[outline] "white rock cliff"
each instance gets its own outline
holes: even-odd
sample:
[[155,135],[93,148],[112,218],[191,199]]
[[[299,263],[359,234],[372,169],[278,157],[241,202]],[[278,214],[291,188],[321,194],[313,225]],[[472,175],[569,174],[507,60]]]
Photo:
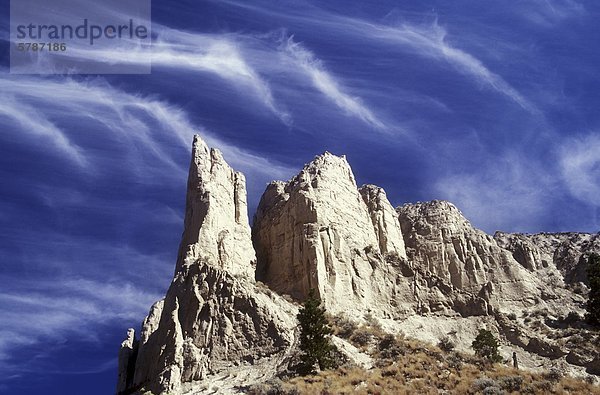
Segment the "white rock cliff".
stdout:
[[[360,322],[368,315],[378,320],[389,333],[401,332],[432,342],[449,333],[455,333],[458,347],[466,350],[480,325],[485,325],[499,335],[505,348],[527,354],[520,365],[532,368],[557,360],[576,369],[596,369],[600,356],[588,355],[570,335],[558,340],[547,335],[559,322],[557,317],[583,312],[586,291],[585,255],[600,250],[600,235],[570,233],[526,235],[497,232],[494,238],[474,228],[453,204],[441,201],[403,205],[394,210],[383,189],[369,184],[358,188],[347,159],[327,153],[316,157],[288,182],[274,181],[266,187],[254,218],[252,232],[248,223],[245,177],[229,167],[218,150],[211,149],[196,135],[193,145],[183,231],[174,277],[164,299],[154,304],[142,325],[139,342],[131,329],[119,352],[118,394],[145,392],[156,394],[212,393],[218,388],[218,393],[237,393],[243,385],[267,380],[286,369],[296,343],[296,312],[311,288],[317,290],[328,311]],[[528,320],[529,311],[546,311],[546,323],[531,325]],[[337,339],[342,351],[352,347]]]

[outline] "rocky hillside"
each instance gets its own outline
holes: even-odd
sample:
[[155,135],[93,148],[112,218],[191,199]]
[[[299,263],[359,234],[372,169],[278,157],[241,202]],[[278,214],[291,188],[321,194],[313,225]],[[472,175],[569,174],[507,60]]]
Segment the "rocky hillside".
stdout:
[[[194,140],[188,184],[184,230],[171,286],[163,300],[156,302],[143,322],[139,339],[131,328],[119,354],[119,375],[117,393],[201,393],[205,392],[236,393],[253,384],[266,382],[286,371],[296,349],[296,316],[298,305],[312,288],[316,290],[331,315],[357,324],[375,320],[383,332],[395,335],[402,334],[434,344],[448,335],[460,350],[467,351],[479,328],[486,327],[501,339],[503,355],[519,354],[521,368],[534,369],[557,367],[573,375],[600,374],[600,338],[580,320],[586,299],[585,255],[600,250],[600,235],[572,233],[527,235],[497,232],[493,237],[475,228],[452,203],[440,201],[404,205],[394,209],[382,188],[371,185],[358,187],[346,158],[326,153],[315,158],[288,182],[275,181],[266,187],[250,230],[247,213],[245,177],[227,164],[218,150],[208,148],[198,135]],[[348,340],[338,336],[335,344],[358,366],[365,361]]]

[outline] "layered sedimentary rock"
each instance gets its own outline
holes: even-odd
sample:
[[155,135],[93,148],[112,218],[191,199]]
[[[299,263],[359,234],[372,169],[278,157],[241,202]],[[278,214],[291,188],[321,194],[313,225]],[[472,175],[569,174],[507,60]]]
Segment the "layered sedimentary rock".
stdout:
[[[243,175],[232,170],[217,150],[209,149],[197,135],[194,140],[187,195],[185,225],[174,277],[165,298],[154,305],[143,324],[139,343],[132,339],[132,333],[121,349],[118,392],[147,391],[154,393],[181,393],[187,384],[223,370],[268,359],[274,364],[271,375],[276,372],[276,366],[294,341],[295,314],[296,308],[281,297],[261,289],[254,281],[254,266],[255,258],[246,211],[246,193]],[[137,353],[137,358],[132,358],[133,353]]]
[[303,168],[301,172],[287,183],[273,182],[267,188],[259,204],[253,227],[253,239],[257,254],[257,278],[278,292],[290,295],[302,301],[312,287],[317,291],[332,312],[347,309],[363,309],[378,306],[382,298],[389,298],[394,279],[383,256],[390,253],[399,259],[405,259],[404,245],[398,221],[383,191],[375,188],[365,188],[362,196],[357,187],[353,173],[345,158],[326,153],[317,157]]

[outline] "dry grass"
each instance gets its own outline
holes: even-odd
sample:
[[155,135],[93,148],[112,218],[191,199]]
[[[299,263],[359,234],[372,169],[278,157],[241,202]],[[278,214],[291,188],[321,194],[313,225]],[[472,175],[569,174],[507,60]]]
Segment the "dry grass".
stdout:
[[[365,344],[355,344],[376,359],[376,367],[366,370],[353,366],[343,366],[335,370],[323,371],[315,375],[303,377],[296,377],[277,384],[277,388],[271,387],[250,390],[251,394],[414,394],[594,394],[600,395],[600,387],[578,379],[563,377],[556,373],[538,374],[511,368],[498,364],[492,365],[472,356],[454,352],[444,352],[435,346],[402,336],[385,336],[377,325],[371,324],[357,328],[356,333],[370,333],[370,341]],[[354,336],[349,336],[351,342]]]

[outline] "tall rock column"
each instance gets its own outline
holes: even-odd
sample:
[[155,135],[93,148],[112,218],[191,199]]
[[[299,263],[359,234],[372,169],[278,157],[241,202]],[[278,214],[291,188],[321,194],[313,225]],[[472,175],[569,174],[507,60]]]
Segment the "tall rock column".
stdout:
[[[180,394],[194,382],[201,381],[210,375],[225,371],[239,370],[241,366],[261,359],[274,360],[268,374],[275,374],[281,358],[293,344],[296,308],[282,298],[258,287],[254,279],[255,257],[247,215],[246,193],[244,176],[230,168],[217,149],[209,149],[199,136],[194,137],[189,175],[184,228],[173,280],[164,299],[153,305],[143,324],[135,364],[129,358],[125,376],[119,378],[119,390],[125,386],[127,391],[148,391],[154,394]],[[129,353],[129,341],[122,350],[123,360]]]
[[234,274],[242,274],[253,279],[256,258],[251,240],[247,211],[245,178],[242,173],[234,171],[224,160],[220,150],[210,149],[199,136],[195,136],[192,151],[192,159],[189,172],[184,229],[175,271],[181,270],[182,266],[192,264],[199,259]]

